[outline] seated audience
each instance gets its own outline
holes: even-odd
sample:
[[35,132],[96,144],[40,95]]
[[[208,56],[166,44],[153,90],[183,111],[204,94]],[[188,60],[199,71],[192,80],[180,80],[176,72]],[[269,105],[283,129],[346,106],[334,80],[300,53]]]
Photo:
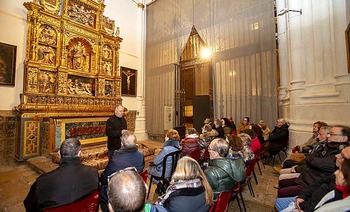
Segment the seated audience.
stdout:
[[204,172],[212,189],[214,193],[214,201],[215,203],[220,192],[225,192],[231,190],[235,185],[237,183],[241,182],[245,180],[245,166],[244,162],[241,158],[233,159],[227,158],[229,147],[229,143],[225,140],[220,138],[216,138],[210,143],[209,148],[210,160],[207,167]]
[[204,158],[205,149],[209,146],[210,142],[218,135],[218,133],[217,131],[212,129],[211,125],[207,124],[202,128],[202,134],[200,135],[200,139],[199,144],[202,149],[201,152],[201,160],[205,159]]
[[251,141],[250,137],[248,134],[242,133],[237,136],[231,135],[228,136],[228,141],[230,146],[229,153],[227,157],[233,159],[242,158],[244,161],[247,166],[254,157],[254,153],[250,147]]
[[206,118],[203,123],[204,123],[203,127],[202,128],[207,124],[209,124],[211,127],[213,125],[210,118]]
[[107,205],[108,199],[107,195],[108,177],[113,173],[128,167],[136,167],[138,172],[142,172],[144,168],[144,157],[142,153],[138,151],[137,142],[135,135],[130,131],[123,131],[121,138],[121,148],[115,152],[111,159],[109,160],[108,164],[104,170],[101,175],[101,186],[100,190],[101,206],[102,211],[107,211]]
[[72,203],[98,189],[98,174],[97,170],[91,167],[83,165],[80,160],[81,150],[81,142],[75,138],[69,138],[62,142],[59,153],[61,157],[60,165],[57,169],[39,176],[31,187],[29,192],[24,201],[24,205],[27,211],[41,211],[48,208],[56,207]]
[[[262,146],[265,142],[264,135],[263,136],[263,131],[259,125],[258,124],[254,124],[253,123],[252,128],[251,130],[253,131],[258,140],[260,144],[260,145],[261,147]],[[246,133],[250,135],[250,134],[244,131],[244,133]],[[249,129],[247,129],[249,133],[250,129]],[[260,149],[262,148],[260,147]]]
[[187,155],[193,151],[200,148],[199,145],[199,136],[197,130],[194,128],[188,128],[187,131],[185,138],[181,141],[181,152],[180,157],[186,156]]
[[263,133],[264,140],[265,142],[268,141],[269,135],[271,131],[269,127],[265,124],[264,120],[260,120],[258,124],[258,126],[262,129]]
[[[350,160],[348,159],[344,159],[343,163],[340,168],[340,169],[335,172],[335,185],[336,183],[335,189],[326,194],[320,201],[316,206],[314,209],[317,211],[328,211],[332,210],[336,211],[345,210],[350,211]],[[312,211],[314,210],[310,210],[310,212]],[[348,199],[345,201],[343,200]],[[307,212],[306,210],[303,211]]]
[[236,134],[236,129],[237,131],[236,126],[233,120],[232,116],[228,116],[227,118],[231,123],[231,127],[232,129],[231,134]]
[[[258,138],[258,136],[255,132],[254,130],[250,129],[246,129],[245,131],[244,129],[244,133],[249,135],[251,139],[251,142],[250,147],[254,154],[254,158],[258,159],[260,156],[261,148],[261,144]],[[260,130],[262,136],[261,128],[256,125],[253,125],[253,129],[254,129],[254,126],[257,126],[258,130],[256,131],[259,131]],[[262,137],[261,135],[261,139]]]
[[224,138],[225,140],[225,134],[223,129],[222,126],[221,120],[217,119],[215,119],[214,122],[213,129],[217,131],[218,133],[219,134],[215,137],[218,138]]
[[[169,129],[166,134],[165,137],[165,141],[162,149],[159,153],[154,159],[151,163],[148,169],[148,174],[149,178],[152,175],[156,177],[161,177],[163,169],[163,163],[162,165],[165,156],[169,154],[177,151],[180,150],[180,145],[179,143],[180,137],[177,131],[173,129]],[[172,159],[171,156],[170,158],[169,156],[166,162],[166,168],[165,175],[166,179],[171,177]],[[165,192],[165,185],[164,185],[153,177],[154,181],[153,183],[157,183],[157,186],[156,193],[161,194],[164,190]]]
[[306,161],[307,167],[303,170],[298,178],[281,180],[279,183],[278,197],[290,197],[298,195],[300,191],[310,185],[316,181],[329,176],[336,170],[335,159],[335,155],[339,153],[344,148],[349,145],[350,132],[350,128],[346,126],[338,125],[334,125],[330,130],[328,137],[328,142],[325,147],[325,150],[316,153],[309,156]]
[[233,129],[232,130],[232,125],[230,121],[226,118],[221,118],[222,127],[224,131],[224,135],[226,136],[230,135]]
[[251,129],[252,126],[250,122],[250,118],[249,117],[245,117],[242,120],[242,121],[239,125],[237,130],[237,134],[244,133],[242,132],[246,129]]
[[116,212],[120,211],[127,212],[137,212],[148,211],[145,202],[146,192],[146,188],[145,184],[143,180],[136,169],[136,168],[132,167],[128,167],[117,172],[109,176],[108,189],[108,197],[109,201],[108,206],[110,212]]
[[288,144],[289,138],[289,129],[288,131],[289,126],[284,119],[280,118],[279,118],[276,123],[276,125],[274,129],[270,134],[269,137],[268,152],[270,156],[272,156],[278,154],[278,153],[286,148]]
[[[303,169],[307,167],[306,164],[307,159],[303,153],[292,153],[283,163],[284,168],[279,171],[280,174],[279,179],[280,180],[294,178],[298,177],[303,170]],[[327,136],[331,128],[330,126],[322,126],[319,131],[317,139],[319,140],[318,144],[311,152],[309,156],[313,156],[317,154],[320,152],[329,150],[324,148],[326,146],[327,140]],[[285,168],[285,167],[293,166],[290,168]]]
[[179,160],[175,171],[173,174],[170,185],[166,192],[163,196],[158,198],[157,205],[151,206],[158,209],[154,211],[163,211],[159,208],[162,206],[168,211],[176,212],[191,211],[201,211],[205,212],[208,211],[213,202],[213,193],[212,189],[209,184],[206,177],[197,161],[189,157],[185,156]]
[[313,148],[317,146],[318,142],[318,140],[317,138],[319,130],[322,126],[326,126],[327,124],[324,122],[318,121],[314,123],[313,124],[313,128],[312,135],[308,140],[308,141],[304,143],[301,147],[298,145],[292,149],[292,152],[299,152],[306,153],[306,154],[310,153]]
[[[304,211],[314,211],[315,207],[320,201],[327,193],[336,190],[336,172],[328,177],[320,179],[301,191],[299,195],[296,197],[278,198],[276,201],[276,208],[280,211],[284,211],[284,212],[297,210]],[[350,155],[350,147],[348,146],[342,150],[342,152],[336,155],[336,164],[341,170],[345,160],[349,161]]]

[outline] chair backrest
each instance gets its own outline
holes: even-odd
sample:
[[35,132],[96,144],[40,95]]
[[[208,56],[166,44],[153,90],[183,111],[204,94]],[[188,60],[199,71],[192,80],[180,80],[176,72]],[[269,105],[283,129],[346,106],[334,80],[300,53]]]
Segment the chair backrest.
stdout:
[[223,192],[220,193],[218,197],[217,202],[211,207],[210,212],[227,212],[228,210],[229,204],[232,194],[232,189],[231,191]]
[[194,151],[195,150],[200,148],[198,141],[199,141],[199,138],[185,138],[181,143],[181,152],[180,157],[188,156],[190,152]]
[[248,165],[246,167],[246,176],[247,178],[252,176],[252,174],[254,167],[256,163],[256,158],[255,158],[253,159],[252,159]]
[[147,169],[145,170],[144,171],[139,173],[142,178],[146,184],[148,176],[148,170]]
[[68,211],[81,212],[97,212],[98,210],[99,191],[97,190],[87,196],[72,203],[66,205],[60,206],[53,208],[45,209],[44,212],[64,212]]
[[210,159],[209,149],[208,151],[209,146],[205,148],[203,159],[206,160]]
[[162,164],[163,166],[162,174],[161,178],[165,179],[166,178],[167,162],[168,158],[171,158],[172,163],[170,176],[172,176],[172,175],[176,168],[178,159],[179,159],[179,156],[181,152],[181,150],[176,151],[168,154],[164,157]]

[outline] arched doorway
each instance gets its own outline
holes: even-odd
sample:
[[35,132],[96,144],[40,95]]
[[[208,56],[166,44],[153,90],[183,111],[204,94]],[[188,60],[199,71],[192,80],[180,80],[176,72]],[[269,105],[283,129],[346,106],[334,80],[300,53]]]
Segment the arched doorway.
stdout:
[[188,40],[180,58],[180,64],[176,68],[176,104],[177,126],[195,127],[200,132],[205,118],[213,118],[213,85],[211,59],[210,56],[206,57],[202,54],[208,49],[205,43],[198,33],[195,27],[193,26]]

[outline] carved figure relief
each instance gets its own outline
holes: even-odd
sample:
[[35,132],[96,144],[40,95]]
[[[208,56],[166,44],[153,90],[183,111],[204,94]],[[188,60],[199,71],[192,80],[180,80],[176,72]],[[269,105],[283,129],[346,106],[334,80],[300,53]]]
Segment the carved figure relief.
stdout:
[[28,70],[28,74],[27,79],[28,77],[27,84],[27,89],[30,91],[38,92],[38,70],[36,69],[32,68]]
[[38,61],[44,63],[52,65],[55,65],[56,55],[55,51],[52,47],[48,46],[45,46],[39,45],[38,50]]
[[68,6],[68,16],[70,17],[74,20],[80,23],[88,25],[92,27],[94,27],[95,21],[95,17],[92,12],[92,10],[86,9],[85,8],[83,5],[80,5],[70,2]]
[[110,46],[106,45],[104,45],[103,48],[103,59],[111,60],[112,58],[112,50]]
[[51,26],[47,25],[41,25],[39,31],[39,42],[48,45],[56,45],[57,41],[57,34],[56,32]]
[[40,86],[40,91],[44,93],[54,93],[55,89],[56,75],[54,73],[48,72],[41,72],[40,81],[41,81]]
[[81,77],[69,76],[67,83],[67,94],[82,95],[89,96],[93,96],[94,94],[93,90],[94,84],[94,80],[92,79]]
[[106,80],[105,83],[105,95],[106,97],[113,96],[114,90],[113,82],[111,81]]
[[111,76],[112,76],[112,63],[107,61],[102,62],[104,63],[103,66],[103,70],[106,75]]
[[102,22],[104,30],[110,35],[113,35],[115,26],[115,21],[110,19],[107,17],[103,16],[103,22]]

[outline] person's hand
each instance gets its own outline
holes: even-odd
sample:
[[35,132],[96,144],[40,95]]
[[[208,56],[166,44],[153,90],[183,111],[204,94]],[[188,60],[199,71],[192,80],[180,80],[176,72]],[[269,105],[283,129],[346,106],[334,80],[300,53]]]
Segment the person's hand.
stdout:
[[122,132],[122,134],[128,131],[129,130],[123,129]]
[[296,198],[295,202],[295,206],[299,211],[303,211],[302,210],[300,207],[300,203],[304,202],[304,199],[300,198]]

